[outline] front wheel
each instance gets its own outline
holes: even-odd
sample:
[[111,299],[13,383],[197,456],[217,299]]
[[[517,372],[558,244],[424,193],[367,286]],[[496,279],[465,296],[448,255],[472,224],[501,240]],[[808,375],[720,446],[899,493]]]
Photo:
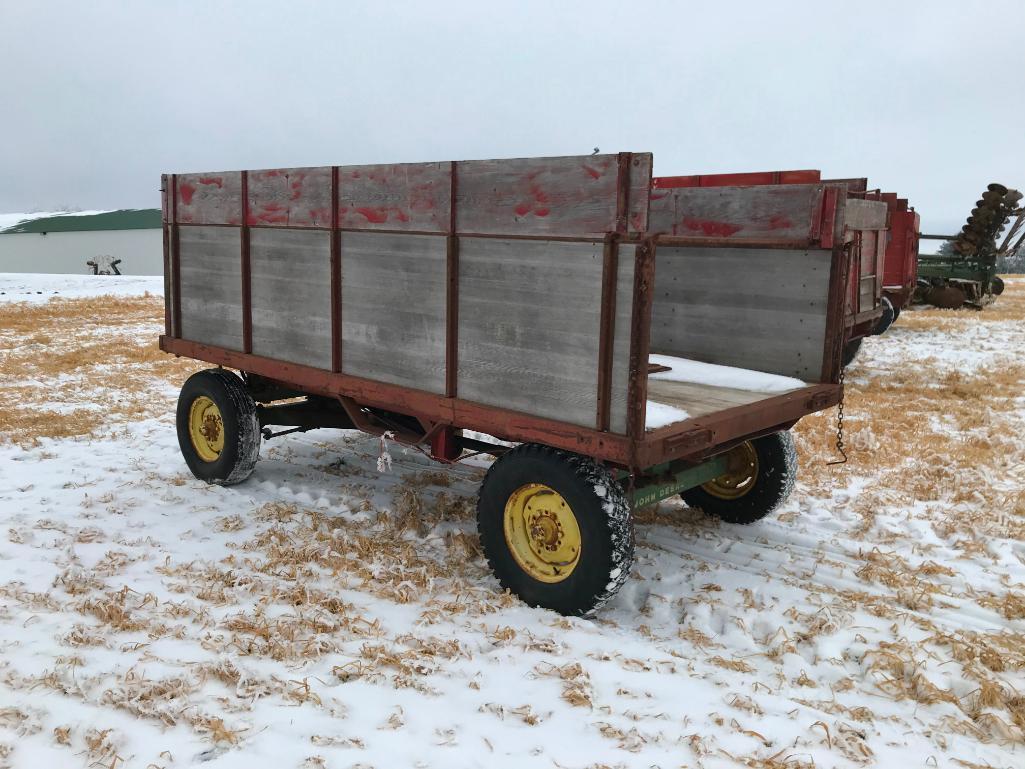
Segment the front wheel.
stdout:
[[991,291],[994,296],[998,296],[1002,294],[1004,290],[1005,286],[1004,281],[998,276],[994,276],[991,283]]
[[238,375],[223,369],[209,369],[192,374],[183,386],[178,401],[176,418],[179,446],[188,466],[197,479],[221,485],[233,485],[246,480],[252,473],[259,454],[261,434],[255,404]]
[[698,508],[729,523],[750,524],[771,513],[788,498],[796,481],[797,467],[796,451],[791,434],[785,431],[741,443],[726,454],[727,472],[702,485],[686,491],[681,495],[688,506]]
[[630,509],[622,488],[608,469],[589,458],[537,444],[523,444],[507,452],[493,463],[481,485],[477,506],[478,530],[483,551],[500,584],[530,605],[550,609],[565,615],[591,614],[614,596],[629,575],[633,560],[633,533]]

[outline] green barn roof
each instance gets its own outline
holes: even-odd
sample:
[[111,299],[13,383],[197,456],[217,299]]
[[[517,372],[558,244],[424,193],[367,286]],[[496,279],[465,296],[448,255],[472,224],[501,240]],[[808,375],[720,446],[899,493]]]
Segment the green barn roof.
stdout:
[[161,229],[161,211],[157,209],[130,209],[97,214],[77,215],[72,214],[47,217],[27,221],[2,230],[0,234],[35,233],[141,229]]

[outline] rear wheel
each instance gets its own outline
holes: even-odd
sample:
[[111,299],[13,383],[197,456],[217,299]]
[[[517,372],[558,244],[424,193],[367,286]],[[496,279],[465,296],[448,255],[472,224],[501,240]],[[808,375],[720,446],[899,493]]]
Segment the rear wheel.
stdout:
[[796,450],[789,430],[739,444],[727,453],[727,472],[698,487],[685,491],[681,495],[688,506],[698,508],[727,522],[739,524],[753,523],[772,512],[787,499],[795,484],[797,469]]
[[220,485],[231,485],[246,480],[252,473],[258,457],[261,437],[255,404],[241,379],[232,372],[222,369],[208,369],[192,375],[184,384],[179,397],[176,417],[179,446],[189,468],[198,479]]
[[879,319],[873,331],[874,335],[880,335],[886,332],[896,318],[896,311],[892,302],[888,297],[883,296],[881,300],[881,305],[883,309],[883,313]]
[[991,291],[994,296],[998,296],[1002,294],[1004,290],[1005,285],[1003,280],[998,276],[994,276],[991,283]]
[[483,551],[500,584],[530,605],[551,609],[565,615],[582,615],[594,612],[613,597],[628,577],[633,560],[633,531],[629,506],[621,486],[607,468],[588,458],[536,444],[523,444],[503,454],[490,468],[482,484],[477,503],[478,529]]
[[851,364],[857,356],[863,342],[863,338],[859,338],[850,340],[845,344],[842,355],[842,366],[845,368]]

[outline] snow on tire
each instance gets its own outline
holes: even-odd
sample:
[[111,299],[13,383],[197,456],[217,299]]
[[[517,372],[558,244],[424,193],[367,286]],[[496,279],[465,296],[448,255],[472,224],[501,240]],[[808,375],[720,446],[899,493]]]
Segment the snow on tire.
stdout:
[[634,553],[633,525],[630,508],[622,488],[607,468],[587,457],[537,444],[524,444],[503,454],[490,468],[481,485],[477,505],[478,530],[485,557],[501,585],[532,606],[548,608],[565,615],[588,615],[599,609],[617,593],[630,574]]
[[727,453],[728,471],[722,476],[681,494],[688,506],[696,507],[729,523],[750,524],[768,515],[785,502],[795,486],[797,473],[797,456],[793,438],[788,430],[744,442]]
[[179,446],[189,468],[198,479],[218,485],[234,485],[247,479],[252,473],[259,456],[261,436],[256,405],[239,376],[225,369],[208,369],[192,374],[183,386],[178,401],[176,418]]

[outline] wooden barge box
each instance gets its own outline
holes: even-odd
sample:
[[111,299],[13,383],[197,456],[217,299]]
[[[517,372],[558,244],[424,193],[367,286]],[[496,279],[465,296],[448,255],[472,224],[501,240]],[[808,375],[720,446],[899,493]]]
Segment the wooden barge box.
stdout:
[[[506,446],[463,431],[580,455],[606,471],[634,502],[651,502],[708,480],[735,448],[788,429],[802,416],[837,404],[852,244],[860,231],[885,228],[886,204],[849,198],[844,185],[819,182],[761,186],[653,190],[650,153],[171,174],[163,176],[166,311],[162,350],[240,371],[242,391],[255,407],[237,419],[220,411],[197,412],[197,403],[229,403],[190,389],[179,406],[179,437],[193,473],[215,482],[233,482],[252,472],[220,467],[229,451],[222,446],[251,421],[271,436],[270,426],[353,427],[428,447],[437,459],[453,461],[467,450],[502,454]],[[529,601],[575,614],[579,606],[538,599],[521,585],[511,585]],[[591,595],[586,611],[603,602]]]

